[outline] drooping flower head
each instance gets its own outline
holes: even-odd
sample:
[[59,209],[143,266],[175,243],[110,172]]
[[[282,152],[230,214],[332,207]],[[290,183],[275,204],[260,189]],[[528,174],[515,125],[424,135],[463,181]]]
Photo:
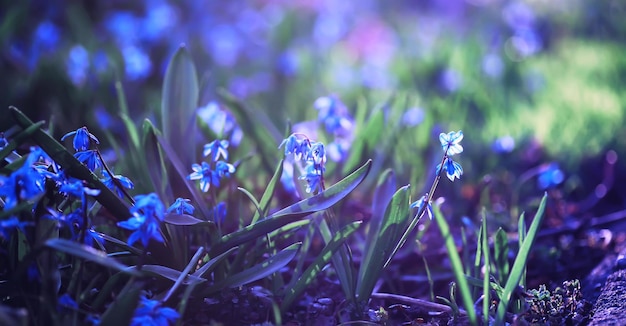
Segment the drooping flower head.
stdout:
[[73,146],[76,151],[84,151],[89,148],[90,140],[94,141],[97,144],[99,144],[99,140],[92,134],[88,131],[87,127],[84,126],[74,131],[72,131],[64,135],[60,140],[63,141],[70,136],[74,136],[73,142]]

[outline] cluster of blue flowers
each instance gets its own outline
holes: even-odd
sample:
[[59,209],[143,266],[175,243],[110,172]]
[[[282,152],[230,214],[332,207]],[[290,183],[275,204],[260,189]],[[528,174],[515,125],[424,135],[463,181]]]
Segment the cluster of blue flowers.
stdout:
[[294,133],[282,141],[278,148],[285,147],[284,151],[285,155],[293,154],[294,160],[304,162],[304,173],[298,178],[307,182],[306,193],[313,193],[324,190],[323,174],[325,171],[326,153],[324,144],[320,142],[313,142],[304,135]]
[[451,156],[462,153],[464,148],[460,144],[463,138],[463,132],[461,131],[455,132],[453,131],[446,134],[441,132],[439,138],[444,154],[441,163],[436,166],[436,176],[429,193],[425,194],[419,199],[410,205],[411,208],[417,208],[417,214],[427,213],[431,220],[433,215],[432,208],[432,197],[439,181],[442,170],[445,170],[447,178],[453,181],[459,179],[463,173],[463,170],[460,164],[452,160]]
[[192,167],[193,172],[187,176],[187,179],[192,180],[199,180],[200,188],[203,192],[207,192],[211,186],[220,187],[220,181],[224,178],[229,178],[231,174],[235,173],[236,169],[233,165],[225,161],[228,159],[228,150],[229,142],[226,140],[215,140],[204,146],[203,154],[205,157],[210,156],[210,163],[204,162],[200,164],[193,164]]
[[88,131],[87,127],[82,127],[66,134],[61,139],[61,141],[73,136],[73,147],[76,152],[74,156],[81,162],[89,168],[92,172],[97,173],[100,169],[101,175],[101,181],[109,188],[117,193],[121,197],[123,197],[123,191],[122,187],[128,189],[133,189],[134,185],[130,179],[121,175],[111,175],[107,169],[103,169],[103,163],[99,157],[99,153],[97,149],[90,149],[91,141],[99,145],[99,140],[92,134]]

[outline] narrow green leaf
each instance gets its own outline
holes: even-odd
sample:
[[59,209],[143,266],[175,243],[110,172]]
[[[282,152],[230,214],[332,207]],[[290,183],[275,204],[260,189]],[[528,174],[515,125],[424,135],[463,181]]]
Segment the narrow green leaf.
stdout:
[[107,309],[100,320],[100,325],[130,325],[136,308],[139,303],[139,298],[142,290],[140,284],[136,283],[128,283],[122,292]]
[[500,227],[496,232],[494,236],[494,256],[495,264],[497,271],[498,280],[500,284],[505,284],[509,273],[509,269],[508,254],[509,250],[508,239],[506,232]]
[[223,253],[213,258],[206,263],[193,273],[192,275],[196,277],[203,277],[204,275],[209,273],[215,269],[218,265],[221,262],[233,252],[238,248],[234,247],[229,249]]
[[[268,213],[271,200],[272,200],[276,186],[281,176],[283,171],[283,167],[284,159],[281,159],[277,166],[275,171],[271,179],[262,196],[258,206],[259,206],[261,212],[264,216]],[[251,223],[252,224],[257,223],[258,219],[262,217],[258,210],[256,211]]]
[[216,245],[211,248],[211,255],[219,254],[228,248],[242,244],[255,239],[283,226],[299,219],[314,212],[326,209],[330,207],[346,196],[360,184],[367,175],[371,166],[371,159],[360,168],[342,180],[338,182],[321,193],[306,199],[302,200],[275,213],[259,221],[240,230],[224,236]]
[[168,301],[178,288],[182,284],[189,279],[194,278],[194,276],[188,274],[196,267],[198,262],[201,258],[201,256],[204,252],[204,247],[199,247],[184,269],[180,274],[173,285],[168,291],[161,301],[164,302]]
[[[332,265],[334,269],[345,297],[350,301],[356,301],[356,287],[355,272],[353,267],[351,254],[348,247],[345,245],[339,247],[336,252],[331,258]],[[332,221],[333,217],[329,211],[325,211],[324,214],[325,215],[318,225],[319,231],[323,238],[325,243],[327,244],[333,240],[333,233],[330,229],[328,219],[331,223],[336,224],[336,220]],[[338,229],[339,225],[335,225],[334,228]]]
[[181,214],[167,213],[164,218],[164,222],[168,224],[180,226],[206,226],[214,224],[214,222],[201,220],[190,215],[186,214]]
[[169,182],[167,170],[163,153],[158,141],[157,136],[159,132],[148,118],[143,121],[143,128],[142,138],[143,150],[142,152],[147,162],[150,162],[146,168],[150,175],[150,179],[155,189],[163,200],[171,196],[171,192],[167,192]]
[[[143,265],[141,271],[173,281],[177,281],[181,277],[182,273],[180,271],[167,267],[159,265]],[[206,282],[206,279],[189,274],[184,276],[181,280],[181,284],[187,285],[198,282]],[[133,270],[137,270],[135,266],[131,266],[130,269]]]
[[310,286],[324,266],[328,264],[336,251],[342,246],[349,236],[353,234],[357,230],[361,223],[360,221],[349,223],[333,236],[332,240],[328,242],[311,265],[309,265],[293,286],[289,288],[281,305],[281,310],[284,311],[289,308],[295,299],[302,294],[304,290]]
[[[241,187],[237,187],[237,189],[243,193],[251,201],[254,206],[255,210],[255,216],[261,214],[261,208],[259,203],[252,193],[251,193],[246,189]],[[255,222],[253,221],[251,224],[252,224]]]
[[[527,231],[525,221],[525,215],[523,211],[518,221],[518,248],[521,248],[522,244],[526,237],[527,233]],[[525,288],[526,286],[526,267],[524,267],[524,272],[523,270],[522,276],[520,280],[520,285]]]
[[372,233],[368,235],[368,241],[357,279],[357,293],[359,300],[364,301],[368,300],[382,271],[389,263],[395,253],[394,250],[401,239],[403,233],[408,223],[409,213],[409,198],[410,186],[406,185],[398,189],[387,206],[379,227],[375,234]]
[[544,194],[538,209],[530,226],[527,234],[520,248],[517,256],[514,262],[509,276],[504,288],[504,292],[498,305],[496,313],[496,324],[498,325],[503,324],[507,309],[513,295],[525,270],[526,265],[529,253],[543,219],[547,198],[547,194]]
[[120,271],[125,271],[132,275],[140,275],[137,271],[130,270],[126,265],[120,263],[115,259],[108,257],[106,253],[88,246],[64,239],[60,239],[51,239],[45,242],[45,246],[50,248],[85,260],[94,262],[108,268]]
[[467,312],[470,323],[473,325],[477,325],[477,318],[475,310],[473,308],[473,300],[471,296],[471,291],[468,282],[464,273],[464,269],[452,235],[450,231],[450,228],[445,218],[437,205],[433,205],[434,217],[445,243],[445,245],[455,278],[459,287],[463,304]]
[[[490,295],[490,291],[489,286],[491,273],[490,270],[490,254],[488,237],[487,232],[487,226],[485,210],[483,209],[482,219],[482,223],[480,231],[480,246],[482,251],[482,255],[484,260],[483,291],[483,320],[487,326],[488,325],[489,317],[489,309],[491,304]],[[477,257],[479,254],[477,251]]]
[[17,148],[19,144],[20,144],[34,133],[46,123],[42,121],[38,121],[40,122],[35,123],[13,136],[9,142],[0,152],[0,161],[4,160],[10,154]]
[[275,255],[269,258],[263,262],[231,276],[205,290],[204,295],[206,295],[218,292],[225,288],[229,288],[238,287],[264,278],[278,271],[289,263],[294,258],[302,243],[295,243],[282,250]]
[[188,141],[195,136],[195,110],[198,104],[199,90],[197,72],[194,64],[185,46],[181,45],[172,58],[168,65],[163,83],[162,98],[161,117],[162,129],[164,137],[169,143],[175,146],[174,150],[185,164],[190,164],[195,161],[195,155],[196,149],[190,148],[194,145],[193,141]]
[[[31,137],[52,159],[62,167],[69,176],[86,181],[89,187],[100,190],[100,194],[94,198],[109,210],[116,219],[120,220],[124,220],[131,216],[127,205],[115,194],[100,181],[99,178],[80,162],[69,152],[65,148],[65,147],[41,129],[37,129]],[[15,107],[10,107],[9,110],[14,121],[24,129],[27,129],[34,124],[28,117]]]

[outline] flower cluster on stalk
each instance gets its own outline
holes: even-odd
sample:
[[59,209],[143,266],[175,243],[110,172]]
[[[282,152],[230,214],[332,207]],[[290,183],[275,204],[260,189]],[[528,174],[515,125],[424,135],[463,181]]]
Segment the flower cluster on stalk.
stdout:
[[204,157],[209,157],[209,162],[201,162],[201,164],[192,164],[192,168],[193,172],[187,176],[187,180],[199,180],[200,189],[204,192],[208,192],[211,186],[219,187],[222,179],[229,178],[231,174],[235,173],[236,169],[233,165],[225,161],[228,159],[228,153],[229,141],[225,140],[215,140],[204,146],[203,153]]
[[146,195],[139,195],[134,197],[135,201],[135,205],[130,210],[133,215],[128,220],[116,223],[122,228],[133,231],[129,237],[127,243],[131,245],[140,239],[144,247],[148,246],[150,238],[160,242],[164,241],[160,231],[160,223],[164,220],[165,210],[165,206],[155,193],[151,193]]
[[307,182],[306,191],[308,193],[314,193],[324,190],[323,175],[325,171],[326,153],[324,144],[320,142],[316,142],[312,141],[303,135],[294,133],[282,141],[278,148],[284,147],[284,154],[287,155],[293,154],[294,159],[297,161],[302,161],[304,164],[303,174],[298,178]]
[[61,141],[73,136],[72,146],[76,152],[74,156],[90,170],[95,173],[99,173],[102,182],[110,189],[115,192],[118,196],[123,197],[123,188],[129,189],[133,189],[134,185],[130,179],[121,175],[112,175],[104,166],[99,153],[97,149],[90,149],[92,143],[98,145],[99,141],[96,136],[95,136],[88,131],[87,127],[84,126],[74,131],[69,132],[62,137]]
[[417,208],[417,214],[427,213],[431,220],[433,216],[432,203],[433,194],[438,184],[442,170],[446,171],[446,175],[450,181],[453,181],[460,178],[463,173],[463,169],[459,163],[454,161],[451,157],[463,152],[463,148],[460,143],[464,137],[462,131],[455,132],[454,131],[447,133],[442,133],[438,136],[444,153],[441,163],[436,166],[436,176],[429,193],[427,193],[409,206],[412,208]]

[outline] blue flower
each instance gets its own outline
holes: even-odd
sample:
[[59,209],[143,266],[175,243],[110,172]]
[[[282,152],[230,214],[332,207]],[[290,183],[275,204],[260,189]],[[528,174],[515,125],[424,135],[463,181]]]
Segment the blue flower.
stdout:
[[88,169],[92,171],[92,172],[97,170],[98,168],[102,167],[102,164],[98,157],[96,150],[87,150],[85,151],[80,151],[75,153],[74,156],[76,159],[88,167]]
[[144,50],[136,46],[132,45],[127,45],[122,48],[122,55],[124,59],[124,64],[126,77],[130,80],[135,80],[142,79],[148,77],[152,69],[152,63],[150,57],[146,54]]
[[3,132],[0,132],[0,150],[4,149],[8,144],[9,143],[7,139],[5,137]]
[[132,181],[128,178],[124,176],[120,175],[113,175],[112,179],[110,175],[106,170],[104,173],[104,178],[100,180],[110,189],[116,191],[119,197],[123,197],[124,195],[123,191],[117,185],[114,179],[118,181],[121,186],[127,189],[133,189],[134,185]]
[[318,120],[324,123],[327,132],[336,135],[341,135],[348,134],[352,131],[354,122],[348,111],[347,107],[337,98],[333,96],[328,97],[324,96],[317,99],[314,103],[314,107],[319,111],[318,116]]
[[193,205],[189,204],[190,200],[191,199],[184,199],[179,197],[176,200],[167,210],[168,213],[174,212],[177,214],[185,214],[183,213],[193,214],[194,210],[195,209]]
[[126,221],[118,222],[118,226],[130,230],[134,230],[128,240],[128,244],[131,245],[138,240],[141,240],[144,247],[148,246],[150,239],[153,239],[160,242],[165,242],[160,232],[160,223],[164,218],[165,211],[163,203],[161,201],[155,193],[152,193],[147,195],[141,195],[135,196],[135,205],[130,210],[133,216]]
[[564,174],[560,169],[558,164],[554,163],[549,163],[551,164],[544,165],[540,167],[540,172],[537,181],[538,185],[540,189],[544,190],[555,187],[562,183],[564,179]]
[[151,325],[166,326],[174,323],[180,316],[176,310],[168,307],[162,307],[160,302],[157,300],[152,300],[142,297],[139,305],[135,311],[134,316],[131,322],[131,326],[140,326]]
[[463,132],[461,131],[456,132],[452,131],[447,134],[443,133],[440,134],[439,139],[441,143],[443,149],[446,154],[450,156],[464,152],[463,151],[463,147],[459,144],[463,138]]
[[69,309],[76,310],[78,309],[78,304],[72,299],[70,295],[66,293],[58,298],[58,311],[62,311],[69,308]]
[[319,165],[324,163],[326,159],[324,144],[320,142],[313,142],[312,144],[311,142],[310,153],[310,158],[308,158],[314,162],[314,163]]
[[305,174],[298,178],[307,182],[307,186],[305,190],[308,193],[316,192],[317,191],[321,191],[322,179],[322,172],[313,162],[309,162],[305,168]]
[[296,148],[298,147],[300,142],[297,137],[293,134],[292,134],[282,141],[278,148],[285,147],[284,152],[285,156],[295,152]]
[[163,221],[165,209],[164,205],[156,193],[151,193],[146,195],[138,195],[134,197],[135,201],[135,205],[129,209],[131,213],[141,213],[150,217],[156,217],[159,221]]
[[[443,164],[446,171],[447,176],[452,182],[456,178],[460,179],[460,177],[463,173],[463,169],[459,163],[453,161],[450,157],[446,157],[446,158]],[[438,175],[441,171],[441,164],[438,164],[436,170],[436,174]]]
[[197,108],[197,114],[216,135],[228,135],[229,143],[231,145],[237,146],[241,141],[243,134],[235,119],[230,112],[221,108],[217,102],[211,100],[206,106]]
[[84,126],[76,130],[67,133],[61,138],[61,142],[62,141],[69,137],[74,136],[73,142],[73,146],[76,151],[84,151],[88,149],[90,144],[90,140],[93,140],[97,144],[99,144],[99,140],[92,134],[88,131],[87,127]]
[[219,186],[219,174],[214,171],[212,171],[210,166],[207,162],[202,162],[202,165],[196,164],[191,165],[194,172],[187,176],[187,180],[200,180],[200,187],[203,192],[207,192],[210,188],[211,185]]
[[216,161],[220,159],[220,155],[224,160],[228,160],[228,153],[227,149],[230,143],[226,140],[215,140],[210,143],[204,145],[203,154],[205,157],[211,155],[211,161]]
[[426,209],[425,207],[426,213],[427,213],[429,218],[432,220],[433,215],[433,210],[431,202],[427,202],[428,195],[424,195],[418,200],[414,202],[410,205],[410,208],[416,208],[418,209],[416,213],[416,214],[423,210],[424,208],[425,203],[426,205]]
[[75,197],[80,198],[84,201],[84,195],[96,196],[99,195],[100,191],[99,189],[92,189],[84,186],[82,180],[75,179],[70,182],[62,184],[59,189],[59,192],[67,195],[71,195]]
[[220,202],[214,207],[212,212],[213,214],[213,218],[216,223],[220,223],[223,222],[227,214],[227,210],[226,205],[224,202]]
[[28,156],[23,165],[8,176],[0,176],[0,197],[4,197],[5,204],[3,209],[9,209],[17,205],[20,200],[27,200],[35,197],[43,193],[44,189],[45,179],[52,175],[43,168],[37,166],[45,167],[45,165],[35,165],[41,157],[45,157],[44,152],[40,149],[34,149]]
[[215,168],[215,172],[221,177],[230,177],[231,174],[235,172],[236,169],[233,165],[223,161],[218,161],[216,164]]
[[7,219],[1,220],[0,221],[0,236],[6,239],[8,239],[13,231],[13,230],[18,229],[19,229],[23,232],[25,232],[24,227],[31,224],[30,222],[24,222],[20,221],[17,217],[13,216],[12,216]]
[[89,54],[85,48],[81,45],[77,45],[71,48],[66,63],[67,74],[75,85],[82,85],[85,81],[87,76],[87,72],[89,65]]

